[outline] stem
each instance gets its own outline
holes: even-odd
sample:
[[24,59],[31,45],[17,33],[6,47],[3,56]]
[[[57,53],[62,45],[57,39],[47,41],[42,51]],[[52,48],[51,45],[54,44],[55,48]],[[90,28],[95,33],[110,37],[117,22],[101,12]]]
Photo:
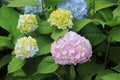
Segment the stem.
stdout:
[[44,12],[44,0],[42,0],[42,12]]
[[95,9],[95,0],[92,0],[92,2],[94,13],[96,12]]
[[7,80],[8,72],[5,76],[4,80]]
[[105,64],[107,64],[108,60],[106,59],[108,59],[109,51],[110,42],[107,41],[106,50],[105,58],[104,63]]
[[[65,68],[64,67],[63,65],[60,70],[61,71]],[[62,76],[62,74],[60,71],[60,76]]]
[[56,72],[54,72],[57,76],[59,79],[59,80],[63,80],[62,79],[58,73]]

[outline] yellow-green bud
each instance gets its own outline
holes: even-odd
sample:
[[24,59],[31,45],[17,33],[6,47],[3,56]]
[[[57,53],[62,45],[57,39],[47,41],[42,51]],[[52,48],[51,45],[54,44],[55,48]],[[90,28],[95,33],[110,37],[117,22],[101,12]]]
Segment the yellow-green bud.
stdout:
[[70,11],[62,9],[58,9],[54,11],[50,14],[50,18],[49,16],[48,23],[49,21],[51,25],[54,25],[58,27],[58,29],[61,29],[72,28],[73,23],[72,22],[72,16],[70,12]]

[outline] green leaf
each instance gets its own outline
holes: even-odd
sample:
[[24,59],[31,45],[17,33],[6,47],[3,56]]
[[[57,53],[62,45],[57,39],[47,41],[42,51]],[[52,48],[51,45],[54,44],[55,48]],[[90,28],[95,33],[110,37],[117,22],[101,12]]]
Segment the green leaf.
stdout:
[[67,34],[68,30],[69,29],[64,29],[66,30],[57,30],[52,33],[51,38],[55,40],[57,40],[61,37],[65,35],[66,32]]
[[116,27],[114,28],[109,32],[109,36],[108,37],[111,41],[115,41],[120,42],[120,27]]
[[41,23],[40,21],[40,26],[38,27],[38,31],[42,34],[47,34],[51,33],[56,30],[56,27],[49,25],[51,24],[46,21],[42,21]]
[[95,80],[103,80],[101,77],[105,75],[111,73],[115,73],[111,70],[109,69],[105,69],[100,71],[99,72],[96,77]]
[[0,59],[0,68],[1,68],[5,65],[9,63],[11,59],[11,56],[10,55],[6,55]]
[[46,54],[50,52],[51,42],[52,44],[53,40],[51,38],[43,36],[38,37],[36,39],[38,44],[39,50],[38,55],[37,53],[38,56]]
[[15,44],[17,40],[18,39],[22,37],[23,36],[22,32],[21,34],[19,30],[17,30],[15,31],[9,35],[12,36],[12,44]]
[[85,0],[85,1],[89,7],[91,5],[91,1],[89,0]]
[[79,32],[83,27],[93,21],[89,19],[81,19],[79,20],[74,20],[73,23],[74,24],[72,30],[76,32]]
[[107,74],[101,77],[103,80],[120,80],[120,74],[114,73],[110,73],[108,74]]
[[25,60],[22,60],[18,58],[14,57],[11,61],[8,66],[8,73],[12,73],[22,68],[25,63]]
[[75,80],[76,74],[75,69],[73,65],[71,65],[70,70],[70,80]]
[[[116,5],[116,2],[113,0],[96,0],[95,3],[95,11],[97,11],[104,8],[110,7]],[[102,6],[101,7],[101,5],[102,5]]]
[[85,27],[81,30],[81,34],[85,36],[89,41],[90,39],[91,44],[94,46],[99,44],[105,40],[105,36],[101,31],[100,29],[93,25],[89,25]]
[[32,80],[46,80],[50,77],[54,75],[55,74],[38,74],[34,76],[33,75]]
[[99,44],[105,40],[105,35],[96,33],[90,33],[92,34],[88,34],[87,33],[86,38],[90,40],[91,44],[94,46]]
[[113,17],[115,20],[116,17],[120,17],[120,6],[118,6],[113,12]]
[[17,12],[16,12],[11,8],[6,7],[2,7],[0,10],[0,26],[4,29],[6,30],[10,33],[14,32],[16,29],[16,28],[18,21],[18,16],[19,16]]
[[106,22],[106,26],[107,25],[111,27],[114,27],[120,23],[116,22],[116,20],[113,20],[111,21]]
[[91,80],[92,76],[94,76],[94,74],[89,75],[85,76],[82,80]]
[[119,25],[120,23],[120,4],[113,12],[113,21],[115,25]]
[[60,2],[64,0],[51,0],[47,1],[49,0],[44,0],[46,6],[49,7],[55,8],[55,6]]
[[32,77],[32,76],[35,72],[37,68],[38,65],[42,59],[42,57],[36,56],[35,57],[27,59],[26,62],[26,63],[22,68],[26,75],[30,77]]
[[58,68],[58,64],[55,63],[53,57],[49,56],[45,58],[40,62],[40,64],[38,66],[36,73],[43,73],[44,74],[51,73],[55,72]]
[[102,25],[103,29],[106,23],[104,22],[100,19],[93,19],[92,22],[96,25]]
[[0,36],[0,47],[9,47],[10,45],[11,40],[10,37],[8,37]]
[[35,0],[15,0],[11,1],[7,6],[10,7],[16,7],[29,6],[35,6],[36,4]]
[[25,72],[21,69],[13,73],[13,76],[17,77],[15,76],[24,77],[26,76]]
[[103,9],[99,11],[101,15],[102,15],[106,22],[107,21],[112,21],[113,19],[113,15],[111,10],[109,9],[111,8],[106,8],[104,9]]
[[45,46],[53,42],[53,40],[49,37],[43,36],[38,37],[36,38],[38,45],[40,48]]
[[86,77],[90,78],[91,75],[91,78],[94,74],[95,75],[100,71],[104,69],[104,65],[103,64],[99,64],[95,63],[92,59],[92,62],[87,62],[81,65],[80,63],[77,68],[78,76],[82,79],[86,79],[84,78],[88,79]]
[[51,44],[48,44],[48,45],[41,47],[40,50],[39,50],[37,55],[40,56],[41,55],[48,54],[50,52],[51,48]]

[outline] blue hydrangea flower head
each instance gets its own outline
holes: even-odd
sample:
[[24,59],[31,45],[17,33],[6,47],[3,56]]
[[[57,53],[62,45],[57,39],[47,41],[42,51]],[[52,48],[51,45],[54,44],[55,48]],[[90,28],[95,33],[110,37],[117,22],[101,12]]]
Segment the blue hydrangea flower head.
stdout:
[[81,19],[87,16],[87,11],[88,13],[87,6],[87,5],[85,1],[83,0],[65,0],[63,1],[59,3],[58,2],[57,8],[61,8],[67,10],[69,10],[73,16],[73,20],[75,17],[77,19]]
[[[37,4],[37,6],[25,6],[24,11],[25,14],[30,14],[31,13],[41,15],[42,13],[43,6],[42,1],[43,0],[39,0]],[[36,0],[35,0],[36,2],[38,1]]]

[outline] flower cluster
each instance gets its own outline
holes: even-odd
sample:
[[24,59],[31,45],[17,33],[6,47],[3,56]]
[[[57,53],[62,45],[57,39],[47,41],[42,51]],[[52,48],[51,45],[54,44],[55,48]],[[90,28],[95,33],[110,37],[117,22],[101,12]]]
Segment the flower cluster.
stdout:
[[58,27],[58,29],[66,29],[68,26],[68,28],[72,28],[73,23],[72,22],[72,16],[68,10],[60,9],[58,9],[54,11],[50,14],[50,18],[48,19],[48,23],[49,21],[51,25],[54,25]]
[[38,48],[37,43],[35,39],[29,36],[30,37],[23,37],[17,40],[17,42],[14,48],[14,52],[16,55],[16,57],[18,57],[22,59],[26,58],[33,57],[39,49]]
[[40,0],[37,2],[37,6],[25,6],[24,11],[25,14],[27,14],[31,13],[41,15],[44,7],[46,6],[42,4],[43,2],[42,1],[44,0]]
[[20,15],[19,17],[17,29],[20,30],[21,33],[27,33],[35,30],[38,26],[37,18],[36,15],[32,14],[23,14],[25,15]]
[[92,48],[89,41],[84,37],[83,37],[72,31],[71,31],[67,33],[61,38],[57,41],[54,41],[51,46],[51,53],[54,58],[56,63],[63,65],[69,64],[73,64],[76,65],[78,63],[83,63],[89,60],[90,60],[90,58],[92,55]]
[[57,8],[66,9],[64,10],[69,10],[73,16],[73,18],[75,18],[80,19],[85,17],[86,15],[87,17],[87,11],[88,13],[87,6],[87,5],[85,1],[83,0],[64,0],[64,1],[58,4],[57,7]]
[[[90,58],[92,55],[92,47],[89,41],[84,37],[83,37],[72,31],[71,31],[69,32],[68,32],[61,38],[57,41],[54,41],[51,45],[51,53],[54,58],[56,63],[63,65],[69,64],[73,64],[75,65],[79,63],[83,63],[90,60]],[[48,22],[52,25],[56,26],[59,29],[63,29],[72,28],[73,24],[72,19],[76,18],[80,19],[87,15],[87,6],[84,0],[64,0],[64,1],[59,3],[57,6],[58,9],[54,11],[51,13],[49,19],[48,17]],[[38,13],[38,14],[42,13],[42,8],[43,8],[42,4],[42,0],[38,0],[39,2],[37,7],[33,7],[27,6],[25,8],[25,13],[24,15],[20,15],[19,17],[17,29],[21,31],[20,32],[25,34],[29,32],[33,31],[39,26],[37,21],[37,17],[38,16],[34,15]],[[23,37],[17,40],[17,42],[15,45],[14,51],[16,55],[16,57],[18,57],[22,59],[32,57],[37,53],[39,49],[38,48],[37,43],[35,39],[29,36],[30,37]],[[32,14],[28,14],[31,13],[32,13]]]

